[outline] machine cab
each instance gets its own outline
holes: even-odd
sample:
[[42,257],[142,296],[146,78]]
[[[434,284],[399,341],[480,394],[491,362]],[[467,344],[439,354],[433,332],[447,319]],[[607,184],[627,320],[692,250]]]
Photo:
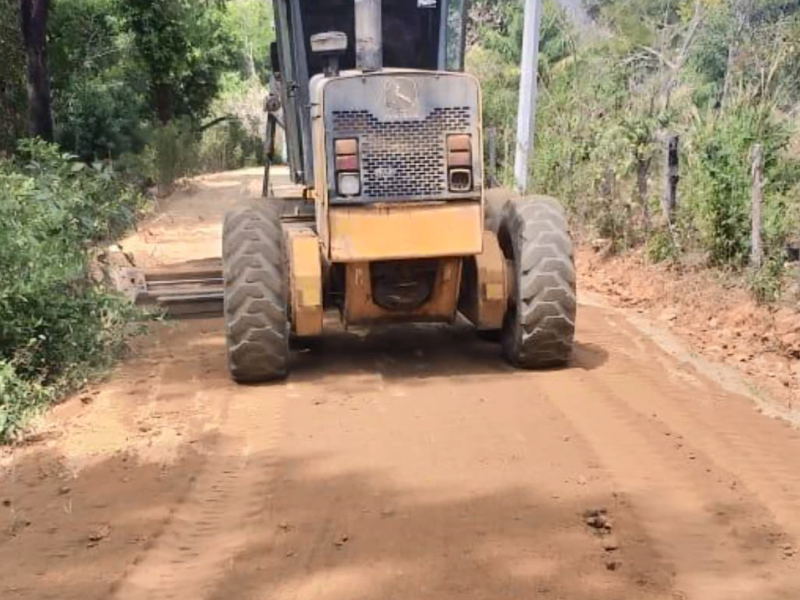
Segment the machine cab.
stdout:
[[[310,85],[312,78],[325,71],[325,59],[313,50],[311,41],[314,36],[331,32],[341,32],[347,37],[347,47],[338,58],[339,67],[344,73],[358,69],[357,7],[362,0],[273,0],[276,23],[277,42],[273,57],[273,66],[282,81],[280,93],[287,123],[287,156],[295,182],[311,187],[315,184]],[[466,13],[465,0],[376,0],[380,5],[381,67],[388,69],[404,69],[434,72],[462,72],[464,64]]]

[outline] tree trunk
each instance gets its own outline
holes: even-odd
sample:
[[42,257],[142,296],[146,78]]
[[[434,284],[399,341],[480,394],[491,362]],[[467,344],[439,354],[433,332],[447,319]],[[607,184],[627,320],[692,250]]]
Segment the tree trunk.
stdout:
[[0,158],[5,153],[12,153],[16,147],[16,141],[24,136],[27,123],[27,95],[25,83],[25,68],[19,17],[19,0],[0,0],[0,55],[2,61],[0,65]]
[[160,122],[164,125],[168,124],[172,119],[174,115],[173,92],[171,85],[168,83],[157,83],[154,91],[157,115]]
[[677,192],[680,179],[679,136],[672,134],[666,137],[665,168],[664,172],[665,178],[662,200],[662,208],[665,219],[670,226],[673,224],[675,212],[677,207]]
[[489,157],[488,158],[488,181],[489,187],[497,187],[498,183],[497,172],[497,129],[493,127],[486,130]]
[[20,27],[26,60],[26,68],[28,107],[28,131],[31,136],[37,136],[47,141],[53,141],[53,125],[51,109],[50,79],[47,56],[47,23],[49,14],[50,0],[20,0]]
[[650,220],[648,200],[649,190],[649,175],[652,158],[645,159],[639,155],[636,162],[637,180],[637,198],[642,210],[642,219],[645,232],[649,232],[650,228]]

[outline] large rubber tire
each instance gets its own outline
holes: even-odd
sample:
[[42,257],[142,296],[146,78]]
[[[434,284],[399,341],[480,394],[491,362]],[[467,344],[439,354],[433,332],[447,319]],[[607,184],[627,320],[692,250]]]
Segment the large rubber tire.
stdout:
[[288,372],[290,326],[287,308],[287,285],[285,251],[280,219],[281,212],[278,206],[239,209],[226,215],[223,231],[224,312],[228,366],[232,377],[238,383],[257,383],[285,378]]
[[576,297],[576,278],[573,247],[562,206],[554,199],[541,197],[513,200],[505,204],[499,230],[499,239],[507,259],[514,263],[515,294],[505,320],[502,338],[503,353],[514,366],[527,369],[550,368],[565,365],[571,357],[574,337],[577,306]]

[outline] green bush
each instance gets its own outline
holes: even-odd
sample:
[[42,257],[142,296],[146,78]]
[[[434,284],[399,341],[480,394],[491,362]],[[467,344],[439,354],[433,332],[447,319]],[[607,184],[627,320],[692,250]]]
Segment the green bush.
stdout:
[[654,231],[648,240],[646,246],[647,254],[651,261],[658,263],[665,262],[669,263],[676,261],[680,253],[680,249],[677,243],[675,234],[667,228]]
[[683,196],[696,216],[696,224],[713,263],[719,265],[746,266],[750,252],[751,222],[750,212],[752,183],[750,153],[755,143],[762,144],[764,160],[763,178],[764,182],[762,217],[764,221],[765,248],[782,254],[791,221],[785,217],[792,190],[798,179],[800,166],[786,152],[790,139],[790,130],[770,113],[759,108],[743,104],[724,112],[712,114],[707,118],[698,122],[689,143],[688,173],[683,188]]
[[144,144],[143,132],[141,127],[144,99],[123,82],[109,77],[98,76],[93,78],[78,78],[65,84],[64,89],[58,90],[54,98],[54,112],[57,117],[56,139],[62,147],[86,160],[109,159],[126,152],[140,152]]
[[253,124],[246,128],[238,118],[230,118],[229,120],[204,132],[200,141],[198,153],[199,169],[203,172],[216,172],[236,169],[263,164],[264,156],[264,143],[260,136],[253,132],[254,128]]
[[198,172],[198,138],[191,120],[187,118],[175,119],[166,125],[153,127],[149,132],[149,142],[148,146],[153,157],[153,178],[157,184],[164,192],[168,192],[178,179],[192,175]]
[[154,126],[147,134],[149,142],[140,155],[124,155],[117,164],[128,178],[138,182],[154,182],[163,193],[168,193],[177,180],[201,173],[211,173],[263,164],[263,142],[260,136],[254,132],[254,124],[245,127],[239,119],[232,117],[201,132],[190,119],[176,119],[164,126]]
[[773,254],[769,256],[762,266],[750,273],[748,284],[750,290],[757,301],[761,303],[769,303],[777,301],[780,297],[783,290],[784,278],[786,271],[783,254],[779,255]]
[[21,377],[10,363],[0,360],[0,441],[12,439],[20,433],[22,424],[39,411],[54,398],[53,392],[38,382],[29,381]]
[[[48,49],[51,74],[56,141],[66,150],[87,160],[120,158],[124,154],[139,154],[149,140],[159,147],[158,170],[146,177],[169,181],[188,173],[179,162],[191,160],[188,152],[178,155],[168,147],[185,130],[181,123],[172,130],[148,133],[153,123],[168,124],[174,118],[191,121],[195,128],[213,112],[214,105],[226,94],[227,80],[258,81],[261,86],[267,81],[269,45],[275,36],[271,26],[272,8],[261,0],[243,0],[235,2],[196,2],[192,0],[60,0],[52,5],[48,31]],[[17,26],[5,27],[15,23],[8,0],[0,1],[0,54],[11,59],[0,64],[0,149],[10,136],[15,125],[4,108],[14,93],[25,98]],[[258,107],[260,114],[263,95],[260,91]],[[14,85],[6,91],[6,80]]]
[[0,0],[0,68],[0,153],[13,151],[15,146],[15,140],[24,133],[25,125],[25,115],[27,103],[24,73],[24,55],[22,51],[21,37],[18,25],[18,2],[6,0]]
[[132,36],[125,31],[125,21],[120,16],[121,0],[61,0],[53,4],[49,24],[48,52],[51,75],[56,141],[66,150],[86,160],[114,158],[125,152],[139,152],[143,144],[140,132],[141,124],[149,114],[147,79],[138,57]]
[[48,45],[53,97],[53,114],[56,126],[55,139],[66,150],[86,160],[107,159],[118,156],[124,152],[138,152],[144,144],[139,131],[142,122],[148,115],[148,98],[147,79],[137,58],[132,36],[125,31],[125,22],[120,17],[121,0],[62,0],[53,4],[50,20]]
[[82,383],[93,369],[107,365],[123,346],[127,323],[134,314],[129,303],[109,292],[91,276],[89,258],[92,247],[102,241],[115,238],[132,225],[144,204],[141,196],[122,183],[112,171],[98,164],[93,167],[74,161],[54,147],[35,140],[22,144],[20,160],[0,162],[0,370],[0,385],[6,393],[0,394],[0,439],[7,438],[15,432],[32,409],[71,386]]
[[[651,260],[680,261],[684,256],[705,257],[710,265],[743,273],[751,254],[751,190],[750,151],[760,143],[764,155],[762,221],[765,266],[749,275],[750,288],[758,299],[771,300],[780,294],[786,242],[797,231],[800,172],[797,119],[800,91],[800,4],[771,0],[757,0],[734,7],[730,2],[678,2],[667,6],[658,0],[588,0],[584,3],[595,23],[574,25],[550,2],[545,3],[539,71],[539,99],[531,167],[534,191],[557,196],[572,214],[573,221],[587,235],[607,239],[616,250],[644,244]],[[471,13],[478,35],[472,35],[467,64],[483,85],[486,124],[499,129],[499,173],[508,185],[514,156],[521,3],[516,0],[475,0]],[[680,136],[680,184],[677,211],[669,224],[658,202],[664,190],[665,139],[672,135]]]

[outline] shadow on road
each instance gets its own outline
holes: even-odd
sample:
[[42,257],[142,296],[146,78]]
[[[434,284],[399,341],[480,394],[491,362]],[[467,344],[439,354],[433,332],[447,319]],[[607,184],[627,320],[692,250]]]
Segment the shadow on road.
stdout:
[[[672,578],[667,567],[659,563],[642,531],[628,530],[633,546],[614,554],[620,568],[609,571],[610,556],[583,522],[583,511],[602,506],[615,513],[609,497],[557,499],[528,485],[488,493],[457,495],[447,490],[398,489],[382,472],[357,471],[333,473],[326,469],[327,456],[277,457],[274,470],[274,492],[264,494],[259,509],[245,522],[226,523],[225,540],[240,539],[240,549],[215,567],[205,561],[205,551],[217,541],[199,535],[185,542],[196,547],[199,577],[210,576],[207,598],[224,599],[300,598],[408,600],[558,598],[597,600],[625,598],[671,598]],[[176,506],[191,499],[193,475],[201,466],[201,457],[187,445],[183,457],[172,466],[138,465],[135,457],[115,456],[72,478],[61,458],[46,449],[26,459],[3,484],[3,528],[0,532],[1,598],[84,600],[112,598],[115,587],[170,527]],[[213,438],[193,443],[213,452]],[[25,523],[10,527],[8,516],[12,512]],[[175,570],[184,568],[176,559]]]
[[[402,379],[405,383],[432,378],[456,376],[483,377],[501,375],[505,377],[527,376],[533,373],[514,369],[503,359],[500,344],[479,339],[471,327],[440,325],[412,325],[379,328],[362,334],[340,331],[326,332],[324,337],[294,352],[291,378],[300,381],[308,381],[323,375],[377,373],[389,380]],[[602,366],[608,360],[608,354],[601,346],[577,342],[573,360],[565,369],[593,370]]]

